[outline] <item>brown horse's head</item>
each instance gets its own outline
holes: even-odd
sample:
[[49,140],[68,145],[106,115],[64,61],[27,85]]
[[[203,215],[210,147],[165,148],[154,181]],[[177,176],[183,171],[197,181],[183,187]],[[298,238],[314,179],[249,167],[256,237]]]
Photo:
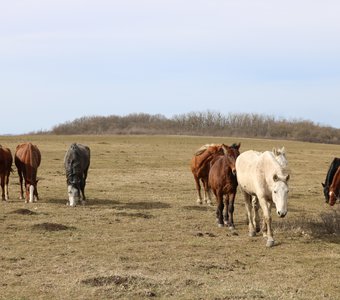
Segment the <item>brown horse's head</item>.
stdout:
[[239,153],[240,144],[234,144],[231,146],[229,146],[222,144],[222,147],[225,157],[228,159],[226,160],[228,165],[232,171],[233,174],[236,175],[236,165],[235,167],[236,162],[236,158],[239,156],[240,152]]
[[337,197],[334,191],[332,190],[334,189],[330,189],[329,194],[329,205],[332,206],[334,205],[337,199]]

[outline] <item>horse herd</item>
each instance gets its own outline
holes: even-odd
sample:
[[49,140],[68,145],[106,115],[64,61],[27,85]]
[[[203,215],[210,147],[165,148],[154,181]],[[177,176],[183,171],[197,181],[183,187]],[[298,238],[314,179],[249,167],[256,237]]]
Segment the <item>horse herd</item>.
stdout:
[[[69,199],[67,203],[71,206],[75,206],[80,199],[82,204],[84,204],[86,199],[84,192],[86,183],[87,174],[90,163],[90,148],[81,144],[73,143],[69,148],[65,155],[64,162]],[[16,165],[19,178],[20,190],[20,199],[24,199],[23,190],[23,179],[25,182],[25,203],[31,203],[39,200],[37,186],[38,181],[37,176],[37,171],[41,161],[41,154],[37,146],[30,143],[24,143],[17,146],[14,157],[15,165]],[[0,170],[2,194],[2,200],[9,200],[8,190],[9,178],[11,172],[13,172],[12,166],[13,158],[10,149],[0,146]]]
[[[287,206],[289,189],[288,185],[289,177],[287,160],[284,147],[280,149],[275,148],[271,151],[260,152],[249,150],[239,154],[240,144],[234,144],[230,146],[223,144],[207,144],[198,149],[191,160],[191,168],[195,181],[198,198],[197,202],[202,205],[201,182],[204,189],[204,202],[211,204],[211,190],[215,196],[217,204],[216,217],[219,228],[226,225],[231,229],[235,229],[233,216],[234,210],[234,202],[238,185],[244,198],[249,227],[249,235],[254,236],[261,231],[259,212],[260,207],[263,213],[262,233],[267,239],[267,247],[275,245],[272,229],[271,208],[275,206],[277,215],[282,218],[286,215],[288,210]],[[90,164],[90,149],[85,145],[73,143],[66,152],[64,162],[68,195],[68,205],[76,206],[79,200],[83,205],[86,199],[85,194],[85,188],[87,175]],[[41,161],[41,155],[37,146],[30,143],[17,145],[14,158],[19,177],[20,189],[20,199],[24,199],[23,180],[24,182],[26,203],[38,200],[37,180],[37,171]],[[340,159],[335,157],[329,168],[323,188],[326,201],[332,206],[340,196]],[[9,178],[12,168],[13,159],[10,149],[0,146],[0,170],[2,194],[2,200],[9,200],[8,190]]]
[[[197,193],[198,197],[197,202],[202,205],[201,183],[203,184],[204,192],[204,199],[206,203],[211,204],[211,199],[210,190],[215,195],[217,204],[216,217],[219,228],[226,225],[231,229],[235,228],[233,217],[235,197],[238,185],[244,198],[248,220],[249,230],[249,235],[254,236],[261,231],[259,212],[260,207],[263,213],[263,219],[262,230],[263,234],[267,239],[267,246],[272,247],[275,243],[273,236],[272,225],[271,210],[274,205],[278,216],[282,218],[286,216],[289,207],[287,207],[289,190],[288,183],[290,176],[288,173],[288,162],[285,153],[284,147],[280,149],[275,148],[271,151],[259,152],[251,150],[246,151],[240,154],[240,144],[234,144],[230,146],[222,144],[207,144],[198,149],[191,160],[191,170],[195,180]],[[331,206],[335,204],[336,200],[340,198],[340,159],[335,157],[328,171],[325,182],[323,183],[325,199]],[[225,214],[223,217],[224,205],[226,209]]]

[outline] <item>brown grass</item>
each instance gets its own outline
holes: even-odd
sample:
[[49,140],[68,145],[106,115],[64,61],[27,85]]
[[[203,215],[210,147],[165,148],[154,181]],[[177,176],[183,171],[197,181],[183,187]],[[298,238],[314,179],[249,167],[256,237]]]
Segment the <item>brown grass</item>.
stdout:
[[[22,137],[2,137],[0,143],[14,150],[18,143],[29,140],[38,145],[42,153],[42,164],[38,172],[40,179],[38,186],[40,201],[33,204],[25,204],[23,200],[18,200],[19,190],[17,174],[12,174],[10,180],[10,201],[0,203],[0,227],[1,231],[0,256],[0,299],[248,299],[336,299],[340,293],[340,288],[337,282],[340,265],[339,204],[332,208],[324,203],[321,185],[332,158],[339,155],[340,146],[292,142],[248,139],[146,136],[26,136]],[[225,228],[218,228],[215,223],[215,207],[197,206],[193,179],[189,169],[189,161],[195,150],[205,143],[228,143],[241,142],[241,152],[250,149],[263,150],[282,145],[286,147],[291,173],[289,207],[287,218],[280,219],[273,215],[273,223],[277,245],[271,249],[265,248],[265,240],[260,236],[248,238],[243,201],[238,193],[236,198],[235,215],[236,231],[232,232]],[[91,147],[92,157],[86,192],[88,205],[71,208],[66,206],[66,183],[62,163],[65,152],[70,143],[75,141],[85,143]]]

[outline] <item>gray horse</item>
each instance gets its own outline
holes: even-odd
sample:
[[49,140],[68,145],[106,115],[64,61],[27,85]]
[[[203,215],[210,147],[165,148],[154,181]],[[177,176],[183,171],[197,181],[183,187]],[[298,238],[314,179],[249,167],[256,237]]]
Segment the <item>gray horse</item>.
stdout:
[[70,147],[66,153],[64,160],[64,165],[66,172],[68,191],[69,200],[67,204],[71,206],[76,206],[78,201],[81,200],[81,203],[84,204],[86,199],[84,192],[85,188],[87,175],[90,163],[90,151],[89,147],[81,144],[73,143]]

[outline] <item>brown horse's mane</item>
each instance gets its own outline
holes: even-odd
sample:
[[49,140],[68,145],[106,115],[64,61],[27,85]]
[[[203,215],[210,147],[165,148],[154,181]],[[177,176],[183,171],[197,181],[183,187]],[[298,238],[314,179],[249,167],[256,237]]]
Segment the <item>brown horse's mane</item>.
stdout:
[[195,153],[195,156],[201,155],[203,153],[210,147],[221,147],[221,144],[206,144],[204,145],[198,149]]

